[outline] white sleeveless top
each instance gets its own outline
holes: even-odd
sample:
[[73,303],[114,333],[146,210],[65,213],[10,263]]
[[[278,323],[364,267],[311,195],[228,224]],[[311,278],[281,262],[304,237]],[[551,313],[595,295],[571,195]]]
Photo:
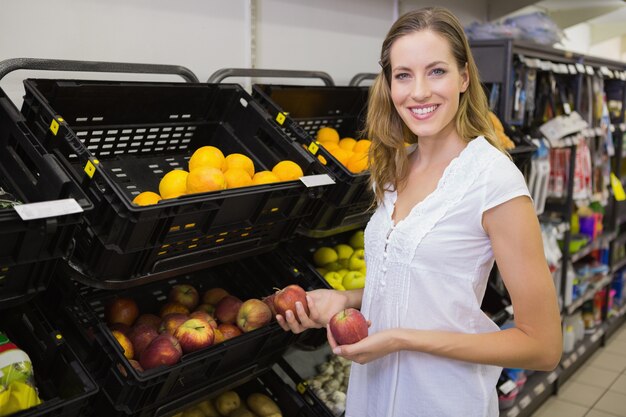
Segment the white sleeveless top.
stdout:
[[[370,334],[393,328],[436,330],[469,333],[495,332],[500,329],[480,309],[494,257],[489,239],[481,224],[483,212],[517,196],[530,195],[523,176],[514,163],[481,136],[469,142],[462,152],[446,168],[435,190],[412,209],[407,217],[394,226],[392,216],[397,192],[387,192],[383,204],[377,208],[365,230],[365,250],[367,273],[361,312],[371,321]],[[363,365],[353,363],[348,388],[346,417],[495,417],[499,416],[496,386],[502,368],[453,360],[419,352],[400,351]]]

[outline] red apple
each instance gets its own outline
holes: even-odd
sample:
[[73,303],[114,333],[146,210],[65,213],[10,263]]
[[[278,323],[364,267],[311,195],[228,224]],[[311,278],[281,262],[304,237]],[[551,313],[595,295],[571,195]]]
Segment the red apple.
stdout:
[[177,303],[169,302],[162,307],[160,311],[160,315],[163,319],[168,314],[176,313],[180,313],[188,315],[190,311],[187,307],[181,304]]
[[329,322],[329,328],[334,338],[338,345],[354,344],[368,336],[368,325],[364,316],[357,309],[349,308],[336,313]]
[[138,358],[145,349],[159,334],[156,328],[149,324],[141,324],[133,326],[128,336],[133,345],[135,352],[134,357]]
[[262,301],[257,299],[249,299],[244,302],[239,309],[237,316],[236,322],[239,328],[244,332],[248,332],[259,328],[269,323],[272,318],[272,313],[268,305]]
[[111,331],[115,330],[120,332],[127,336],[128,336],[129,332],[130,332],[131,328],[129,325],[121,323],[114,323],[108,326],[108,327]]
[[202,311],[195,311],[195,312],[190,313],[189,318],[198,318],[206,321],[210,324],[213,329],[216,329],[218,325],[214,317],[213,316]]
[[139,314],[139,310],[135,301],[129,298],[120,297],[116,297],[106,303],[104,313],[106,322],[109,324],[120,323],[132,326]]
[[297,319],[296,307],[295,305],[297,301],[301,302],[307,315],[309,314],[308,304],[306,300],[306,291],[297,285],[293,284],[286,287],[276,292],[273,300],[276,313],[284,317],[285,317],[286,311],[291,310],[296,318]]
[[121,346],[123,351],[123,355],[128,359],[132,359],[134,355],[134,347],[132,343],[128,337],[121,332],[116,330],[114,330],[111,332],[114,337],[119,345]]
[[226,296],[230,295],[225,289],[216,287],[217,288],[212,288],[208,290],[204,293],[202,298],[202,302],[206,304],[216,305]]
[[137,319],[134,325],[137,326],[141,324],[146,324],[150,325],[156,329],[158,330],[161,324],[162,319],[158,316],[153,314],[141,314]]
[[165,316],[159,328],[159,333],[163,333],[166,332],[173,335],[176,329],[181,325],[187,320],[188,320],[188,316],[184,314],[178,313],[173,313]]
[[214,340],[214,334],[213,329],[207,321],[197,318],[192,318],[183,323],[175,332],[174,335],[179,341],[182,349],[185,353],[196,351],[212,345]]
[[211,315],[214,315],[215,311],[215,306],[211,304],[201,304],[194,310],[197,311],[201,311]]
[[272,317],[274,317],[276,314],[276,310],[274,304],[274,300],[275,294],[276,293],[272,294],[263,298],[262,301],[267,304],[270,309],[272,313]]
[[187,284],[181,284],[177,285],[174,285],[170,291],[168,298],[169,301],[181,304],[188,308],[190,310],[194,309],[198,305],[199,297],[198,291],[192,286]]
[[147,370],[161,366],[170,366],[176,364],[180,359],[182,355],[182,350],[179,342],[175,337],[168,333],[162,333],[150,343],[146,349],[141,353],[139,361],[144,370]]
[[217,329],[214,329],[214,345],[216,345],[224,341],[225,339],[225,338],[221,331],[219,328],[215,328]]
[[219,325],[217,330],[222,334],[223,338],[223,340],[226,340],[231,339],[238,336],[242,334],[242,331],[236,326],[232,324],[224,323],[223,323]]
[[132,360],[133,359],[129,360],[129,362],[134,369],[139,372],[144,372],[144,370],[140,363],[136,360]]
[[228,295],[219,301],[216,307],[215,315],[218,321],[222,323],[235,323],[237,316],[238,311],[243,302],[240,299],[232,295]]

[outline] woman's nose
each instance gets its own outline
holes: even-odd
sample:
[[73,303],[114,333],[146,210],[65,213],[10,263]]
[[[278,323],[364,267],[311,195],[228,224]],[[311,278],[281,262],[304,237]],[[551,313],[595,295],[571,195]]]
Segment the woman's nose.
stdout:
[[411,94],[412,98],[416,101],[422,101],[430,97],[431,93],[430,87],[426,79],[417,76],[414,80],[413,86]]

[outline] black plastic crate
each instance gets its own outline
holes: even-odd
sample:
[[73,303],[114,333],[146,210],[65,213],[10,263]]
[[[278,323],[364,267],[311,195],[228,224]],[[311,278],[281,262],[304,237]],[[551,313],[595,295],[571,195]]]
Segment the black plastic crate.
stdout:
[[87,405],[98,391],[98,387],[76,355],[60,334],[55,331],[40,310],[33,304],[29,304],[3,311],[0,315],[0,330],[6,333],[9,339],[28,354],[33,365],[36,385],[42,404],[37,406],[11,415],[13,417],[26,417],[61,416],[65,417],[82,416]]
[[301,225],[305,234],[315,237],[322,237],[342,231],[362,226],[367,222],[371,214],[372,195],[369,184],[369,171],[356,174],[351,172],[322,147],[315,143],[317,130],[324,126],[334,127],[339,133],[340,137],[352,137],[358,139],[363,130],[367,109],[368,87],[341,86],[254,85],[253,95],[267,110],[276,124],[282,127],[289,136],[315,156],[326,162],[324,166],[331,177],[336,181],[336,185],[317,202],[315,212]]
[[[26,94],[22,111],[36,136],[45,148],[56,155],[88,193],[97,208],[87,218],[89,226],[102,244],[101,248],[121,254],[134,253],[136,273],[147,275],[165,258],[183,256],[180,252],[170,254],[172,246],[239,230],[239,240],[255,240],[258,246],[273,247],[276,242],[290,238],[298,224],[314,210],[313,200],[323,194],[327,186],[306,187],[300,180],[190,195],[162,201],[155,205],[139,207],[130,202],[141,191],[157,191],[160,179],[171,169],[185,168],[193,150],[206,145],[217,146],[226,155],[237,152],[252,157],[256,171],[269,170],[280,160],[289,159],[299,164],[305,175],[325,173],[321,166],[303,149],[293,144],[280,129],[269,121],[267,114],[240,86],[231,84],[210,84],[38,80],[25,80]],[[289,224],[278,234],[266,235],[249,233],[270,224]],[[184,255],[207,249],[189,242]],[[158,259],[145,260],[156,247],[163,253]],[[116,276],[120,280],[139,280],[139,276]],[[95,261],[84,268],[87,272],[99,263]],[[87,242],[78,241],[77,247],[86,246]],[[236,255],[237,245],[230,247]],[[105,259],[98,264],[112,263]],[[104,259],[111,257],[102,251]],[[94,270],[103,275],[107,271]]]
[[[47,286],[56,260],[68,254],[76,228],[82,221],[84,212],[23,221],[12,207],[0,208],[0,308],[6,308],[27,300]],[[68,198],[74,198],[85,212],[89,212],[93,207],[84,193],[61,166],[56,158],[37,145],[26,126],[25,120],[4,92],[0,88],[0,187],[22,203],[39,203]],[[40,261],[43,265],[29,265]]]
[[184,355],[178,364],[165,368],[157,368],[141,373],[136,372],[124,357],[120,348],[103,321],[104,304],[113,296],[120,295],[132,297],[137,303],[141,312],[158,313],[159,308],[164,304],[171,286],[178,283],[192,283],[201,293],[206,289],[219,286],[242,299],[259,298],[272,294],[274,290],[296,282],[306,290],[324,287],[324,283],[300,265],[299,260],[274,252],[222,265],[169,280],[163,280],[122,292],[105,291],[83,286],[68,280],[60,280],[63,285],[48,289],[46,300],[54,300],[48,307],[52,314],[60,317],[58,320],[68,324],[63,330],[67,338],[75,344],[86,364],[100,384],[103,393],[118,411],[130,414],[142,412],[170,402],[197,390],[201,387],[227,380],[231,375],[238,374],[237,378],[267,369],[293,344],[302,336],[283,331],[277,323],[273,322],[261,328],[200,351]]

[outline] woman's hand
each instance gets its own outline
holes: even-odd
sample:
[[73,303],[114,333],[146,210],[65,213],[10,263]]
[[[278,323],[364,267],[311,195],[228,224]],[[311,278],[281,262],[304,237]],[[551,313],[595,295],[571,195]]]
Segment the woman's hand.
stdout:
[[348,297],[340,291],[324,289],[313,290],[307,293],[307,302],[309,310],[309,315],[306,314],[304,308],[300,302],[296,302],[296,308],[297,320],[293,311],[288,310],[284,317],[280,315],[276,315],[276,319],[280,326],[286,331],[291,331],[294,333],[300,333],[310,328],[321,328],[326,326],[332,316],[343,309],[347,307]]
[[331,348],[334,353],[347,359],[360,364],[364,364],[372,361],[401,349],[398,341],[396,329],[392,329],[375,333],[363,339],[356,343],[348,345],[337,345],[329,327],[327,327],[327,337]]

